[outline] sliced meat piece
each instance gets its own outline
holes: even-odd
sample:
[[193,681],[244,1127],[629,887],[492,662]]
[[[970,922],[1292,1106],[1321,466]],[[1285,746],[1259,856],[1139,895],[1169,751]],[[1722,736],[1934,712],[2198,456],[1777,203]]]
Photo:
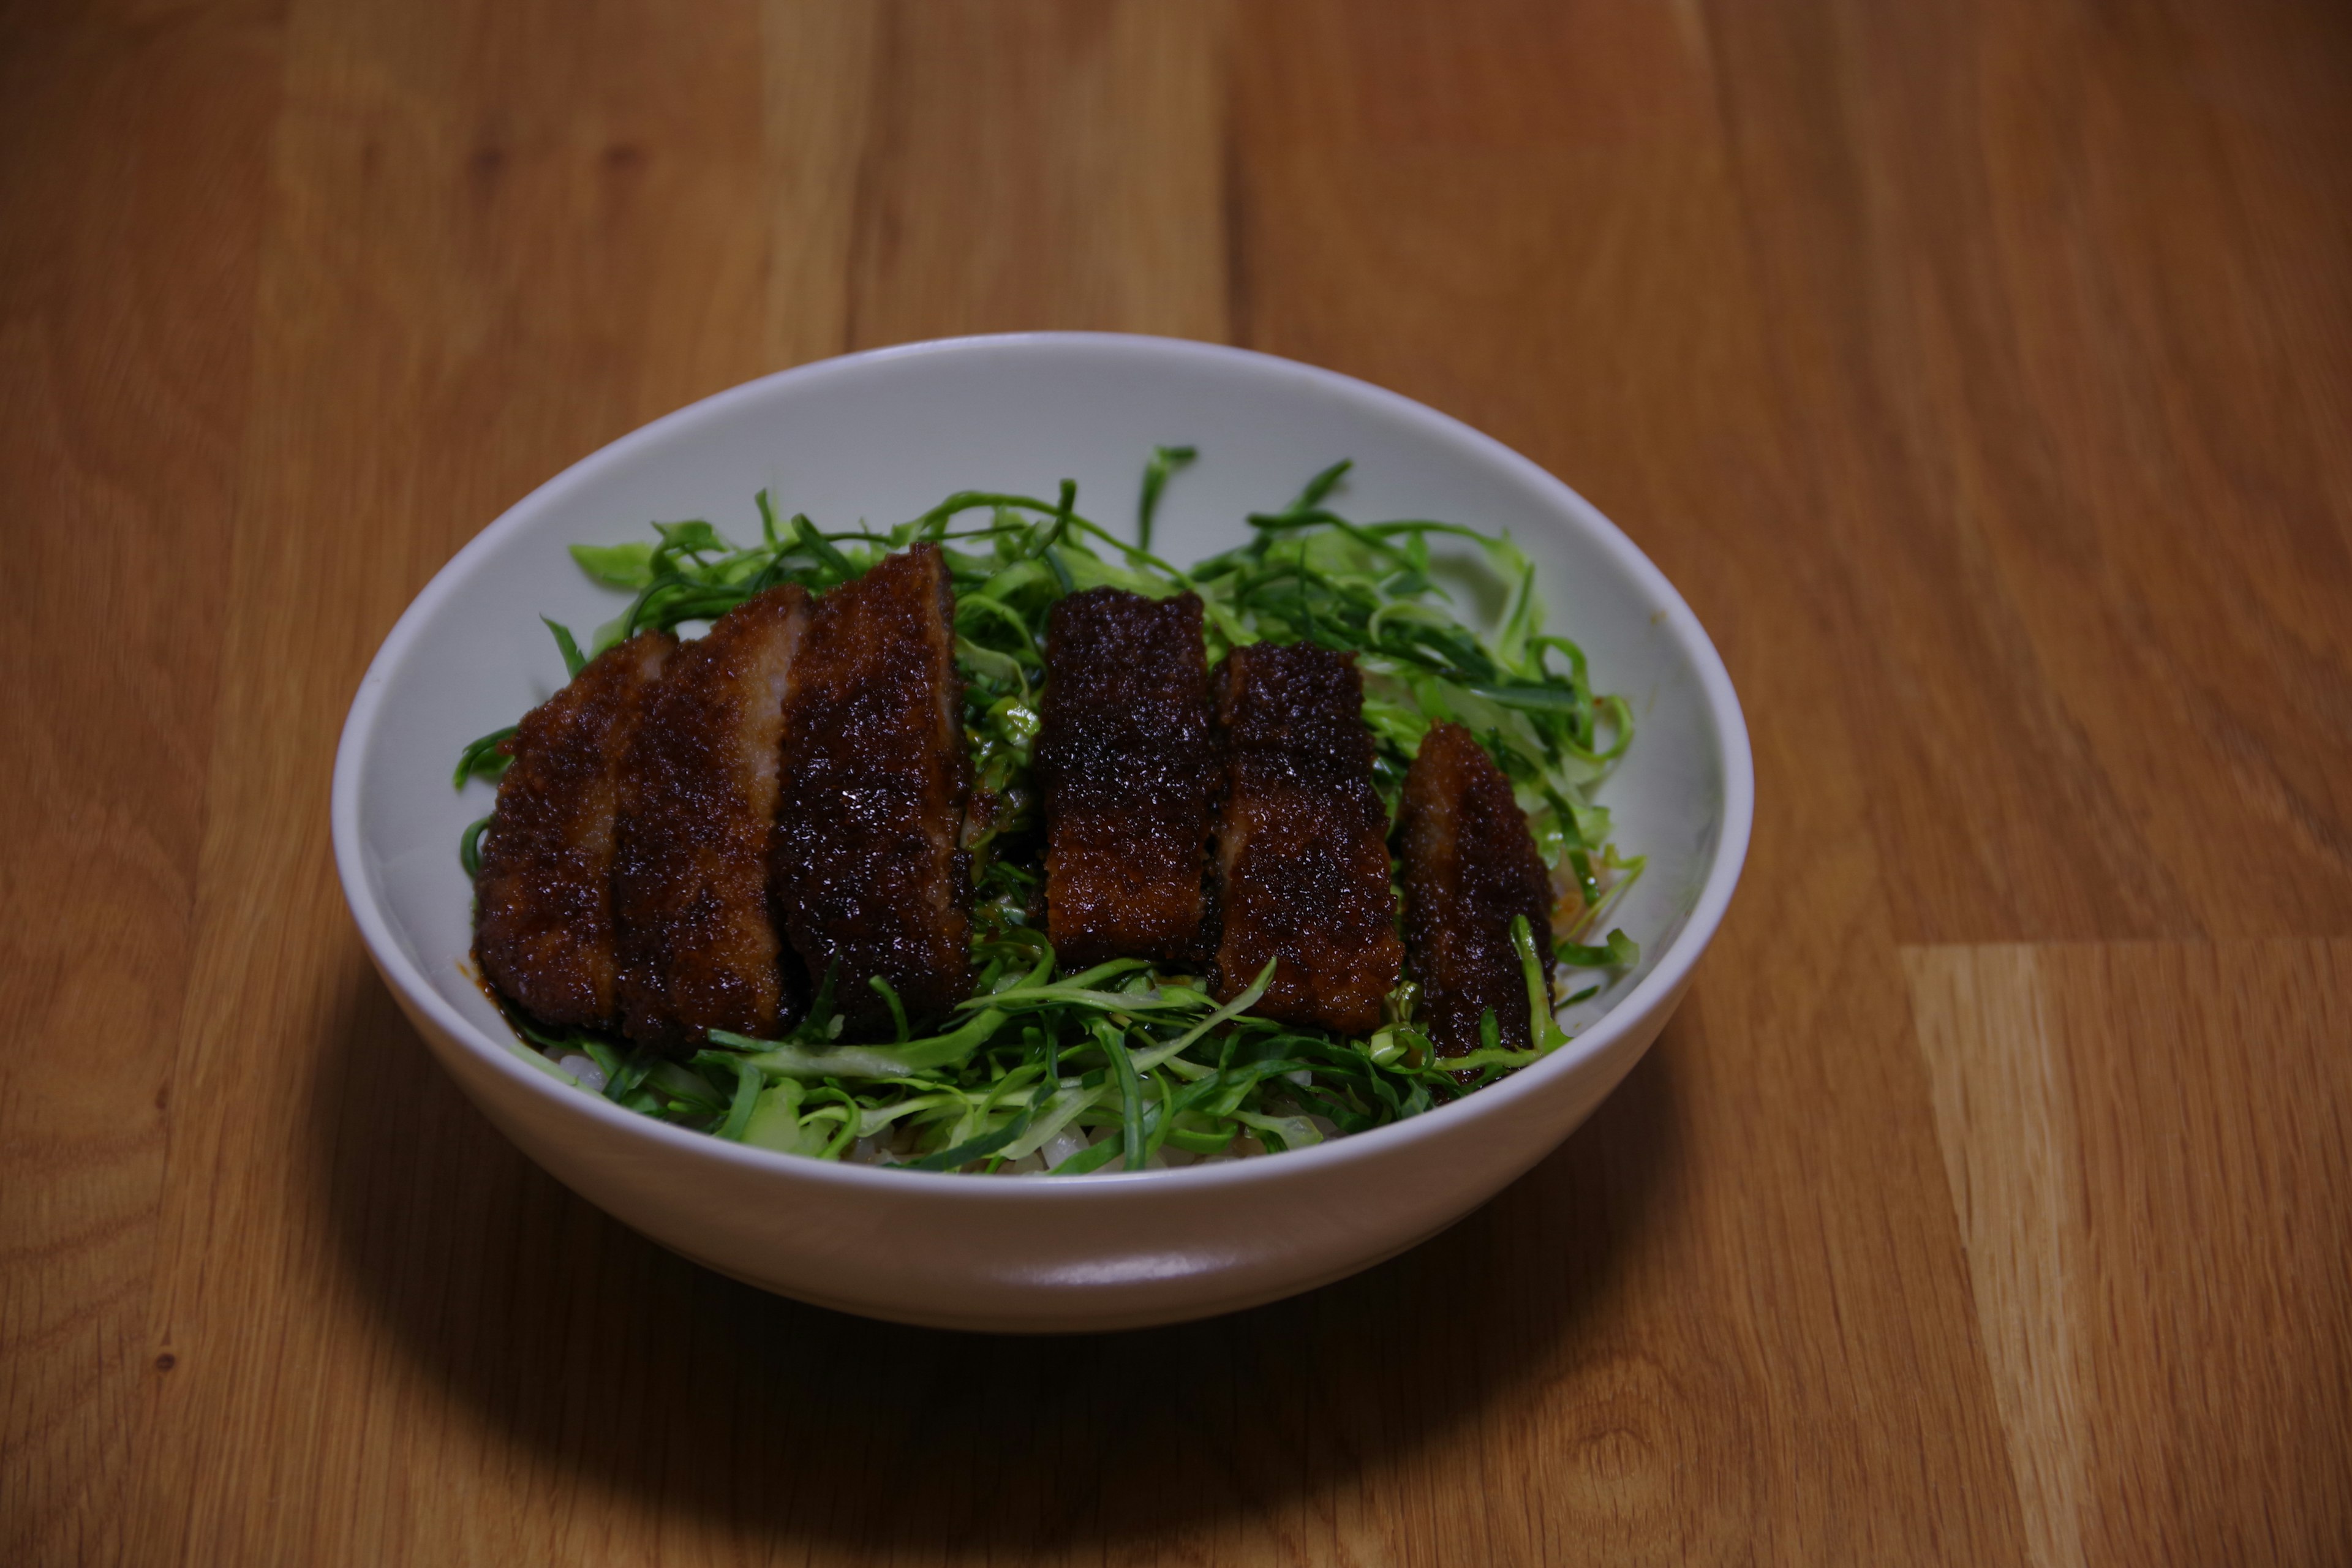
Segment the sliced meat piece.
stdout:
[[880,561],[861,578],[824,594],[815,607],[790,699],[783,766],[789,784],[777,817],[772,886],[778,922],[817,984],[830,973],[845,1038],[888,1037],[893,1026],[887,1005],[868,982],[878,974],[895,989],[914,1026],[936,1022],[970,993],[969,858],[958,841],[971,781],[961,721],[962,686],[954,666],[953,598],[944,562],[935,545],[924,543]]
[[1412,973],[1423,990],[1418,1015],[1441,1056],[1462,1056],[1478,1047],[1482,1014],[1492,1008],[1503,1047],[1526,1050],[1532,1043],[1529,1001],[1524,973],[1509,936],[1513,917],[1525,916],[1542,958],[1547,989],[1552,978],[1549,882],[1525,816],[1517,805],[1509,780],[1466,728],[1442,722],[1431,728],[1405,777],[1399,819],[1407,937]]
[[689,1047],[713,1027],[769,1038],[786,1019],[791,994],[767,899],[768,862],[777,796],[782,713],[810,617],[805,590],[789,584],[765,592],[723,615],[704,637],[681,646],[651,691],[623,774],[614,899],[620,936],[619,987],[625,1032],[633,1038],[676,1051]]
[[1124,956],[1171,961],[1196,956],[1205,909],[1203,887],[1219,761],[1212,731],[1201,602],[1190,593],[1160,601],[1107,586],[1066,597],[1055,606],[1048,623],[1042,725],[1034,757],[1047,823],[1046,895],[1049,936],[1063,964],[1078,969]]
[[483,973],[502,995],[543,1024],[607,1028],[616,1020],[615,933],[610,889],[620,772],[647,692],[677,643],[668,633],[645,633],[600,655],[550,700],[526,715],[502,748],[512,759],[499,784],[493,821],[480,842],[475,952]]
[[1235,649],[1218,670],[1217,717],[1226,752],[1226,777],[1216,842],[1222,928],[1214,969],[1218,997],[1228,1001],[1248,986],[1271,957],[1280,960],[1269,989],[1251,1011],[1277,1019],[1360,1037],[1380,1025],[1384,996],[1397,984],[1403,949],[1395,931],[1384,811],[1371,784],[1375,745],[1361,718],[1362,687],[1353,658],[1303,642],[1285,647],[1259,644]]

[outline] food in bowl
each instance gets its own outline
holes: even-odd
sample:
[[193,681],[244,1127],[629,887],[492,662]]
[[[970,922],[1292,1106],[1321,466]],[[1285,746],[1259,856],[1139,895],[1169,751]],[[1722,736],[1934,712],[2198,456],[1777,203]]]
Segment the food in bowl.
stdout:
[[[1622,930],[1589,942],[1643,864],[1619,853],[1591,792],[1633,739],[1629,705],[1591,689],[1582,651],[1544,630],[1530,565],[1509,539],[1433,520],[1352,523],[1328,504],[1349,465],[1328,468],[1282,510],[1251,515],[1251,540],[1180,570],[1150,550],[1157,500],[1190,449],[1160,447],[1147,468],[1132,543],[1078,513],[1067,481],[1056,500],[965,490],[888,531],[824,531],[760,499],[761,541],[738,547],[702,521],[656,526],[652,541],[572,551],[583,569],[634,598],[588,646],[550,621],[572,680],[518,723],[464,748],[456,782],[498,781],[496,809],[465,834],[481,975],[547,1068],[637,1112],[754,1146],[847,1163],[1018,1174],[1149,1169],[1282,1152],[1414,1116],[1536,1061],[1567,1040],[1556,1015],[1639,960]],[[1465,620],[1446,581],[1500,604],[1491,637]],[[1602,977],[1561,1001],[1558,969]]]
[[[367,952],[433,1060],[500,1134],[581,1199],[667,1248],[757,1287],[846,1311],[962,1331],[1071,1332],[1139,1327],[1243,1309],[1343,1278],[1432,1237],[1536,1167],[1640,1062],[1692,985],[1733,899],[1753,819],[1753,765],[1736,692],[1702,626],[1663,574],[1591,504],[1525,458],[1423,405],[1325,370],[1219,345],[1094,334],[1025,334],[895,347],[803,366],[718,394],[590,455],[512,506],[438,572],[393,628],[357,689],[336,757],[331,812],[338,868]],[[1340,510],[1365,516],[1461,519],[1510,537],[1536,565],[1545,601],[1638,717],[1641,733],[1594,795],[1648,868],[1605,918],[1642,939],[1641,962],[1560,1016],[1571,1041],[1443,1110],[1280,1154],[1065,1180],[984,1180],[777,1153],[633,1110],[561,1081],[494,1007],[473,964],[474,902],[460,894],[449,847],[488,805],[488,788],[449,789],[450,741],[508,723],[562,686],[566,672],[534,610],[585,630],[622,604],[564,554],[572,542],[619,542],[646,517],[709,517],[740,540],[763,537],[751,498],[763,487],[824,521],[912,518],[964,484],[1024,489],[1024,476],[1074,475],[1087,498],[1131,496],[1132,456],[1180,431],[1210,455],[1169,489],[1151,546],[1163,559],[1195,560],[1251,538],[1245,516],[1296,488],[1305,456],[1359,454]],[[1505,606],[1449,576],[1465,619],[1497,626]]]

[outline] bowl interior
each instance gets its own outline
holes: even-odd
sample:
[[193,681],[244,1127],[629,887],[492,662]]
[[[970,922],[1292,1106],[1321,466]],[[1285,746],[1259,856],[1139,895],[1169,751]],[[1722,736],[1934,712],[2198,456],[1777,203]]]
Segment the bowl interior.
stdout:
[[1626,851],[1648,856],[1648,870],[1613,920],[1643,944],[1643,964],[1568,1016],[1572,1031],[1598,1020],[1665,959],[1714,880],[1717,912],[1745,844],[1748,762],[1737,709],[1719,663],[1680,598],[1622,534],[1559,482],[1487,438],[1407,400],[1328,373],[1238,351],[1150,339],[1046,333],[924,345],[824,363],[732,390],[655,423],[582,462],[520,503],[446,566],[398,625],[365,680],[338,772],[338,828],[355,897],[380,915],[379,958],[454,1013],[485,1049],[506,1047],[509,1032],[469,977],[470,906],[456,846],[466,825],[490,809],[490,785],[452,790],[449,772],[463,743],[509,722],[563,682],[563,665],[540,616],[568,624],[584,643],[627,599],[590,581],[568,557],[567,545],[648,537],[648,523],[702,517],[736,539],[758,537],[757,489],[828,528],[902,522],[958,489],[1002,489],[1050,498],[1064,477],[1078,481],[1078,510],[1118,533],[1132,534],[1140,470],[1154,444],[1193,444],[1201,457],[1171,482],[1160,510],[1155,549],[1179,565],[1246,538],[1245,513],[1279,507],[1316,471],[1344,457],[1356,465],[1331,504],[1357,520],[1431,517],[1511,533],[1536,562],[1551,631],[1576,638],[1587,651],[1596,689],[1627,696],[1640,722],[1634,746],[1601,792]]

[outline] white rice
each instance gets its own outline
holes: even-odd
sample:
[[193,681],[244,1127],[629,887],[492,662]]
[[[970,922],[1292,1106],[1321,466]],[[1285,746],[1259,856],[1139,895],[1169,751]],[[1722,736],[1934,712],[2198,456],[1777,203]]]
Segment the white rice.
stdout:
[[593,1059],[584,1054],[575,1053],[561,1057],[556,1065],[575,1079],[582,1087],[593,1093],[602,1093],[608,1082],[605,1074]]
[[1046,1169],[1051,1169],[1087,1148],[1089,1142],[1085,1131],[1074,1126],[1066,1126],[1046,1142],[1040,1150]]

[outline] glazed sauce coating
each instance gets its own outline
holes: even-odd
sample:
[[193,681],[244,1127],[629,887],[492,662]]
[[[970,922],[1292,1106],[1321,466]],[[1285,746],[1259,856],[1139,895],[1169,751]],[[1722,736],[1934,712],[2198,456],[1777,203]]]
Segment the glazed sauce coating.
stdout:
[[710,1027],[768,1037],[785,1021],[791,994],[769,910],[767,882],[783,710],[809,617],[805,590],[789,584],[760,595],[722,616],[704,637],[681,646],[651,691],[622,777],[620,826],[614,874],[614,901],[619,930],[621,1022],[627,1036],[676,1051],[689,1047]]
[[485,977],[508,999],[544,1024],[589,1027],[610,1026],[616,1015],[615,931],[610,893],[619,773],[648,689],[677,642],[656,631],[607,650],[547,701],[525,716],[500,749],[512,758],[499,785],[492,824],[481,839],[477,890],[476,957]]
[[1102,586],[1060,600],[1049,616],[1041,730],[1034,756],[1047,822],[1046,883],[1048,934],[1064,966],[1080,969],[1122,956],[1172,962],[1200,956],[1208,843],[1217,785],[1218,757],[1212,729],[1200,600],[1192,594],[1160,600]]
[[815,984],[831,973],[846,1039],[888,1038],[894,1026],[887,1004],[868,983],[878,974],[895,989],[914,1027],[937,1022],[971,992],[968,858],[959,842],[970,783],[961,719],[962,686],[954,666],[953,601],[946,568],[936,545],[923,543],[877,563],[863,577],[829,591],[817,602],[789,705],[782,767],[790,782],[776,819],[772,885],[777,920]]
[[1549,884],[1532,834],[1507,777],[1468,730],[1454,723],[1433,725],[1404,780],[1399,820],[1407,938],[1412,973],[1423,990],[1418,1015],[1441,1056],[1462,1056],[1478,1047],[1482,1014],[1492,1008],[1503,1047],[1527,1050],[1532,1043],[1529,1001],[1524,973],[1509,937],[1513,917],[1525,917],[1541,955],[1547,993],[1553,976]]
[[1213,977],[1219,999],[1229,1000],[1247,986],[1271,957],[1280,959],[1272,983],[1253,1013],[1360,1037],[1380,1025],[1383,999],[1398,980],[1402,961],[1386,845],[1387,818],[1372,784],[1373,740],[1361,720],[1362,686],[1352,658],[1302,642],[1284,647],[1258,644],[1235,649],[1217,672],[1216,715],[1225,751],[1226,778],[1217,837],[1222,924]]

